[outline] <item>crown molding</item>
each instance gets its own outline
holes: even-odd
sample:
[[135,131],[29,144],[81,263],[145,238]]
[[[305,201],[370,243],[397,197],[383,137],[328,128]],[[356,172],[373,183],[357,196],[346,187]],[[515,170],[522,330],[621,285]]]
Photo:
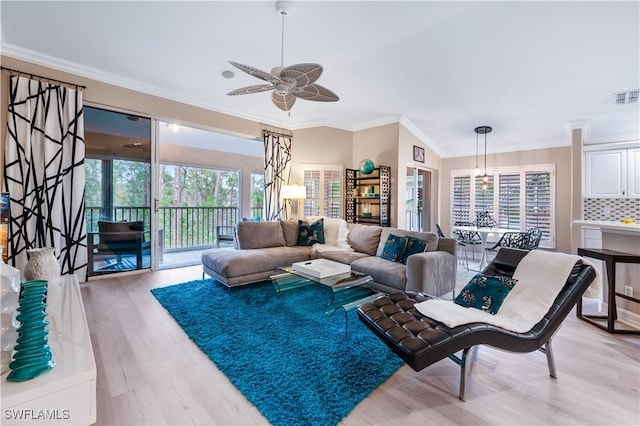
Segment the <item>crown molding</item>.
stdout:
[[430,149],[440,156],[441,158],[445,158],[445,153],[440,147],[433,143],[430,137],[429,137],[416,126],[411,120],[404,116],[402,116],[399,122],[410,132],[417,138],[425,145]]

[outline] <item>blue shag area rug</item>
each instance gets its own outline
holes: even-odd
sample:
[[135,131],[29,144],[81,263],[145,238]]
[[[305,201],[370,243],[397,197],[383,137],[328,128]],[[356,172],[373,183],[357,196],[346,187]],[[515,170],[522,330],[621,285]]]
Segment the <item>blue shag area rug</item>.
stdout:
[[355,406],[403,365],[402,361],[359,321],[355,309],[348,313],[348,334],[345,334],[345,317],[343,311],[338,311],[328,318],[323,312],[331,298],[331,289],[317,284],[277,293],[269,282],[229,290],[215,280],[207,279],[153,289],[152,293],[182,327],[188,335],[209,357],[230,380],[260,411],[274,425],[335,425],[352,411]]

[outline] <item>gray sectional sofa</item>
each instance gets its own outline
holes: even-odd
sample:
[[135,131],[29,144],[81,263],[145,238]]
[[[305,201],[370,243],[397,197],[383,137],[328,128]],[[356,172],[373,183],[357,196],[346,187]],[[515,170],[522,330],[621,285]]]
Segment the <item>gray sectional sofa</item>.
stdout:
[[[434,233],[417,232],[378,226],[355,224],[348,224],[347,242],[354,251],[316,251],[310,246],[298,246],[298,222],[292,219],[272,222],[240,222],[237,228],[237,249],[212,249],[202,254],[203,272],[230,287],[251,283],[267,279],[274,274],[276,268],[311,259],[323,258],[351,265],[351,270],[369,274],[373,279],[372,288],[387,293],[394,293],[400,291],[413,291],[438,296],[454,291],[455,286],[457,245],[455,240],[448,238],[440,238]],[[428,242],[427,251],[409,256],[405,264],[382,259],[380,255],[390,234],[401,236],[411,236]]]

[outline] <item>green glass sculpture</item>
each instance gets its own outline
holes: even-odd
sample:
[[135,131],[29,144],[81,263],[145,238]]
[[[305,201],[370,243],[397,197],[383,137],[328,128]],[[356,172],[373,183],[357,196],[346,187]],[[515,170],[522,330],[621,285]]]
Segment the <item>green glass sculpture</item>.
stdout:
[[8,381],[20,382],[32,379],[54,368],[55,364],[48,342],[48,332],[45,327],[49,324],[45,319],[47,315],[45,297],[47,289],[47,281],[40,280],[21,282],[21,294],[19,303],[17,319],[21,324],[17,331],[19,336],[17,340],[17,344],[14,348],[13,360],[9,365],[11,371],[7,377]]

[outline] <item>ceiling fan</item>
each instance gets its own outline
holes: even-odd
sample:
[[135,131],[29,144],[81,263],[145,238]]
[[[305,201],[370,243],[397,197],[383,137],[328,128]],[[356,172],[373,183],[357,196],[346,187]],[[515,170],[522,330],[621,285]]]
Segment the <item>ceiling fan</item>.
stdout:
[[244,72],[270,83],[244,87],[232,91],[226,94],[231,96],[257,93],[265,91],[273,90],[271,97],[274,104],[283,111],[289,111],[293,106],[297,98],[313,101],[328,102],[338,101],[339,97],[329,89],[315,83],[324,69],[320,64],[312,63],[302,63],[284,67],[283,63],[284,41],[284,18],[290,10],[290,1],[276,1],[276,10],[282,15],[281,65],[268,72],[246,65],[231,61],[229,63]]

